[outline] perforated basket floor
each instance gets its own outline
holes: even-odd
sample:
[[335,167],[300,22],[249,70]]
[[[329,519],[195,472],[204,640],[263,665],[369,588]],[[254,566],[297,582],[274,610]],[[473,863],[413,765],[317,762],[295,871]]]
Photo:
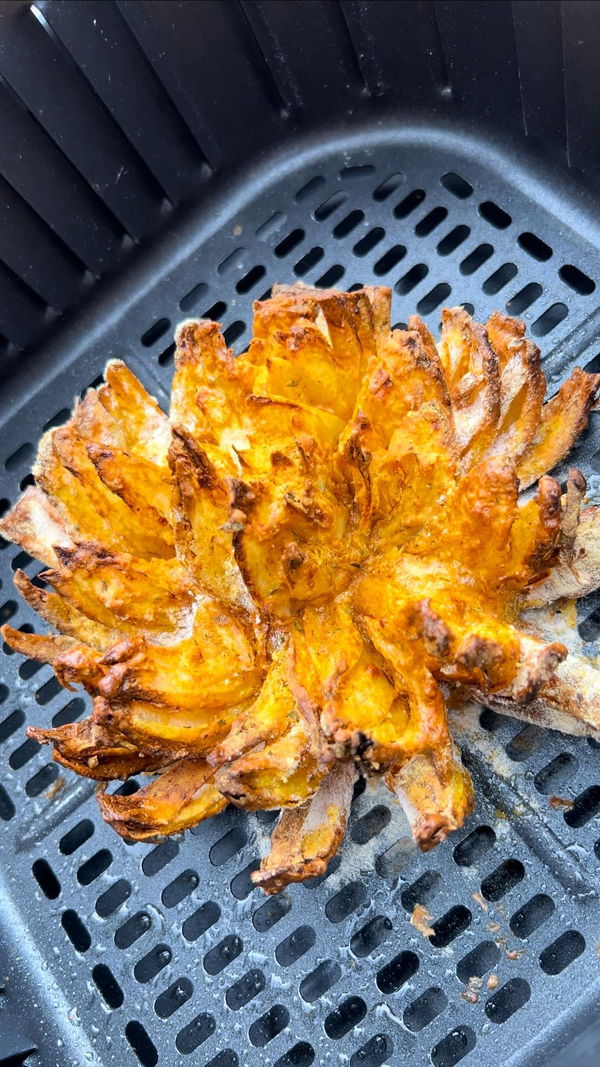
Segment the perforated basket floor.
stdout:
[[[93,797],[93,784],[64,774],[23,731],[25,722],[61,724],[83,716],[86,700],[59,688],[50,670],[4,651],[2,689],[0,805],[3,893],[0,971],[20,1029],[21,1050],[37,1047],[28,1064],[113,1064],[308,1065],[340,1062],[362,1067],[390,1064],[547,1064],[553,1051],[594,1012],[599,998],[600,759],[595,745],[541,732],[485,711],[463,733],[477,792],[477,810],[464,829],[427,857],[413,852],[399,807],[369,786],[357,796],[346,844],[326,877],[267,899],[249,881],[274,815],[247,816],[232,809],[178,840],[127,846],[101,823]],[[1,437],[2,495],[12,501],[24,483],[40,432],[65,416],[74,396],[95,381],[112,355],[126,359],[163,403],[169,393],[173,327],[182,316],[208,316],[223,322],[228,340],[240,351],[248,340],[252,302],[275,282],[296,280],[346,288],[380,281],[394,288],[395,322],[417,309],[437,331],[441,304],[465,303],[481,321],[496,307],[524,317],[542,347],[552,390],[574,362],[594,365],[600,259],[596,246],[575,230],[577,212],[565,201],[563,218],[543,209],[554,195],[532,180],[525,192],[508,182],[507,167],[479,149],[437,136],[388,136],[384,145],[373,134],[341,147],[309,148],[294,161],[282,159],[174,236],[131,283],[120,305],[100,307],[87,321],[88,340],[69,337],[56,371],[43,364],[44,382],[25,381]],[[7,545],[0,555],[3,618],[22,628],[39,624],[11,589],[11,574],[20,565],[31,575],[41,568],[24,554]],[[591,497],[599,491],[593,422],[574,458],[590,478]],[[408,920],[417,902],[432,914],[435,936],[426,940]],[[592,642],[600,626],[589,601],[580,612],[580,633]],[[575,801],[570,809],[550,806],[552,793]],[[484,979],[474,997],[465,984],[473,975]]]

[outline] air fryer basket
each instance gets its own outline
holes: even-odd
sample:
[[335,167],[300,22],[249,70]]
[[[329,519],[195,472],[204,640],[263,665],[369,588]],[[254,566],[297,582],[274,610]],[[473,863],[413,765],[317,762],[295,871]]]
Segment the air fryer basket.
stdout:
[[[85,698],[61,689],[49,669],[5,649],[0,700],[0,986],[0,1061],[54,1067],[204,1064],[216,1067],[349,1063],[352,1067],[410,1064],[544,1067],[599,1015],[600,993],[598,878],[600,859],[600,767],[596,743],[541,731],[485,710],[462,721],[461,740],[477,794],[476,811],[463,829],[426,857],[415,852],[398,805],[370,785],[357,789],[347,839],[326,876],[267,899],[250,881],[275,813],[245,814],[231,809],[179,838],[154,845],[126,844],[102,823],[93,798],[94,784],[62,772],[45,749],[23,735],[26,721],[58,725],[84,716]],[[229,343],[240,352],[250,337],[252,303],[278,281],[342,287],[381,283],[393,287],[395,323],[417,310],[436,332],[442,305],[464,304],[482,322],[495,307],[524,318],[541,348],[552,393],[575,364],[596,370],[600,229],[577,197],[472,129],[374,120],[301,138],[251,166],[174,223],[94,298],[10,380],[0,401],[6,416],[0,435],[0,494],[8,504],[26,483],[38,436],[65,418],[74,397],[99,380],[108,358],[124,358],[161,402],[167,404],[173,357],[172,328],[183,317],[210,317],[222,323]],[[12,573],[20,566],[32,577],[41,566],[11,545],[0,551],[1,620],[35,628],[40,622],[12,590]],[[592,414],[590,427],[568,461],[584,470],[592,500],[600,503],[598,415]],[[580,606],[579,631],[594,656],[600,613],[592,597]],[[428,908],[436,935],[427,940],[409,920],[416,903]],[[569,809],[549,804],[554,794],[574,801]]]

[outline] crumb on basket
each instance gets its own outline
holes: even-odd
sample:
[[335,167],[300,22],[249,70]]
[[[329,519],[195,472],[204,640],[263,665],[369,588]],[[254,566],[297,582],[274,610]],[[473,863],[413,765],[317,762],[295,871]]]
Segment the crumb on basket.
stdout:
[[435,934],[435,930],[429,924],[432,917],[426,908],[420,904],[416,904],[410,918],[410,923],[421,933],[423,937],[428,938]]

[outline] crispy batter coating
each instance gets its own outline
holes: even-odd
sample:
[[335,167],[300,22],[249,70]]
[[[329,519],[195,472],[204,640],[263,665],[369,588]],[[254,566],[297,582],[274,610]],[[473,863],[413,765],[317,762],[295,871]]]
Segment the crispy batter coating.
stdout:
[[[4,640],[24,655],[50,663],[63,686],[84,686],[94,701],[90,719],[54,729],[29,728],[29,735],[54,747],[54,758],[72,771],[105,783],[145,771],[155,776],[135,794],[98,793],[102,816],[124,837],[143,840],[184,830],[232,803],[244,809],[282,808],[268,854],[251,878],[268,893],[325,871],[343,836],[357,773],[381,774],[404,808],[419,847],[427,851],[462,824],[474,805],[471,782],[453,742],[446,706],[477,699],[517,717],[577,734],[600,737],[600,676],[589,664],[568,653],[536,611],[561,597],[583,596],[600,585],[600,511],[582,507],[586,483],[578,470],[571,471],[564,489],[546,471],[564,457],[587,421],[600,378],[577,369],[548,404],[538,348],[525,336],[525,324],[495,312],[482,327],[461,308],[444,310],[439,344],[416,315],[405,330],[390,331],[390,290],[375,287],[350,293],[275,285],[272,298],[255,304],[253,340],[247,353],[235,359],[214,322],[186,321],[178,329],[170,414],[166,416],[123,362],[109,362],[104,385],[87,393],[67,423],[43,436],[34,469],[36,480],[0,524],[1,532],[46,565],[42,586],[18,570],[14,581],[22,596],[56,632],[43,635],[3,627]],[[539,479],[536,490],[525,503],[518,493]]]

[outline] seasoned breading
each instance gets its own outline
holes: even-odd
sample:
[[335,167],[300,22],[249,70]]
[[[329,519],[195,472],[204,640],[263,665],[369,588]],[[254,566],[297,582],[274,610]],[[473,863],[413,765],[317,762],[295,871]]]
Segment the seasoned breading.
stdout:
[[[244,809],[282,808],[270,851],[251,878],[268,893],[325,871],[343,836],[357,774],[381,774],[404,808],[419,847],[427,851],[462,824],[473,805],[472,785],[452,739],[447,706],[475,699],[522,718],[577,734],[600,736],[600,675],[554,640],[545,607],[559,597],[584,595],[600,585],[600,511],[582,507],[586,481],[571,470],[564,490],[546,471],[564,457],[587,421],[600,378],[577,369],[549,404],[538,350],[520,322],[495,312],[483,327],[460,308],[444,310],[439,345],[416,315],[405,330],[390,330],[390,290],[375,287],[351,293],[276,285],[271,298],[255,304],[253,340],[248,351],[235,360],[215,322],[189,321],[179,326],[169,418],[121,362],[108,364],[105,384],[87,394],[67,423],[43,436],[34,470],[36,480],[0,524],[0,531],[46,565],[44,589],[17,571],[17,590],[58,633],[30,634],[4,626],[4,639],[20,653],[50,663],[63,686],[83,685],[93,699],[92,716],[83,722],[54,729],[29,728],[29,735],[54,746],[54,757],[67,768],[104,783],[144,771],[156,777],[132,796],[99,791],[101,814],[122,836],[143,840],[184,830],[232,803]],[[539,479],[537,490],[523,503],[519,490]]]

